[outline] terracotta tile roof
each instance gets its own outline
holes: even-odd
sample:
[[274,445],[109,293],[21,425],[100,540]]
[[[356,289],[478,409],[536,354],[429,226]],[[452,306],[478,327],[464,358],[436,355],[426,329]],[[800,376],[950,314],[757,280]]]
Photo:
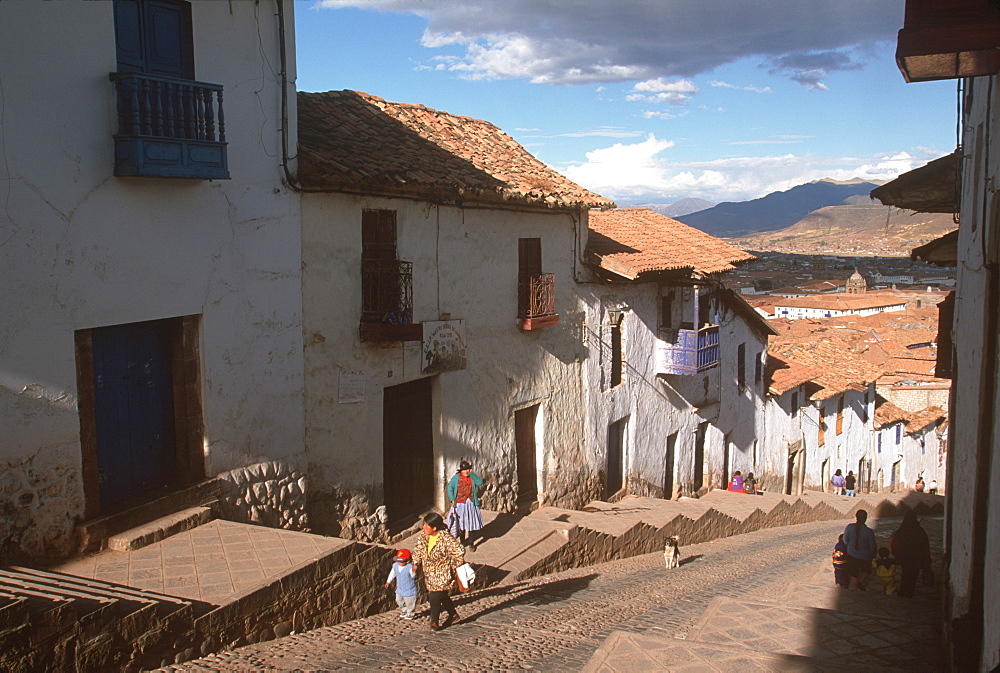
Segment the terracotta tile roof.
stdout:
[[815,380],[821,373],[817,370],[798,363],[791,359],[786,359],[769,352],[767,359],[767,365],[765,371],[765,380],[767,381],[769,393],[773,395],[782,395],[801,385]]
[[930,425],[935,425],[947,421],[947,411],[937,406],[931,406],[917,412],[908,412],[879,396],[874,419],[876,429],[883,429],[897,423],[904,423],[907,435],[915,435],[926,429]]
[[907,423],[910,414],[892,403],[879,397],[874,416],[874,427],[877,429],[882,429],[897,423]]
[[911,414],[907,424],[906,430],[908,434],[916,434],[923,430],[932,424],[936,424],[947,419],[947,412],[941,408],[936,406],[931,406],[921,411]]
[[811,399],[816,400],[828,399],[848,390],[862,391],[872,382],[878,379],[881,372],[867,362],[855,355],[845,343],[832,339],[809,343],[788,343],[779,339],[771,343],[769,350],[769,357],[778,357],[787,362],[792,362],[813,370],[818,374],[811,380],[822,388],[811,395]]
[[304,189],[316,191],[340,191],[492,202],[507,202],[554,207],[611,207],[614,203],[586,190],[542,163],[496,126],[485,121],[439,111],[419,105],[390,102],[366,93],[349,90],[298,94],[299,179]]
[[591,211],[589,217],[589,235],[587,249],[587,260],[594,265],[627,279],[636,279],[641,273],[672,271],[683,271],[706,275],[732,270],[736,264],[756,259],[755,257],[697,229],[645,208]]
[[900,305],[905,305],[908,300],[896,297],[838,294],[824,294],[824,295],[794,298],[787,299],[779,304],[779,306],[802,308],[827,309],[842,311],[851,311]]
[[923,376],[933,376],[936,368],[936,359],[906,358],[891,358],[879,366],[884,371],[899,374],[915,374]]

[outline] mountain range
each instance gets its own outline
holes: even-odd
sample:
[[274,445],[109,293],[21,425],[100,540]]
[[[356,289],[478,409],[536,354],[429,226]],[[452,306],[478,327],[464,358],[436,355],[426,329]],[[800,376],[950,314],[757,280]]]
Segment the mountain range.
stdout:
[[821,208],[842,204],[849,198],[863,195],[867,198],[872,189],[878,187],[880,183],[857,180],[846,182],[824,179],[797,186],[785,191],[775,192],[759,198],[743,202],[724,202],[707,209],[684,215],[675,216],[679,221],[718,237],[735,237],[759,232],[781,230],[793,225],[810,213]]
[[956,227],[951,214],[920,213],[881,205],[868,195],[880,183],[857,180],[849,182],[820,180],[745,202],[725,202],[693,212],[682,212],[702,201],[695,199],[685,199],[666,206],[645,206],[728,241],[743,249],[808,254],[828,254],[908,256],[913,248],[940,237]]

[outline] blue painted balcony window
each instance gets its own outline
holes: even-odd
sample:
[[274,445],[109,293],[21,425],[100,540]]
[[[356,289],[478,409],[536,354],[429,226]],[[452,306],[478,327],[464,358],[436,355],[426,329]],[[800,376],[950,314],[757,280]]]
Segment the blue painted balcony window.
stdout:
[[702,372],[718,364],[719,360],[719,329],[717,325],[709,325],[700,329],[660,329],[657,347],[656,374],[667,374],[690,375]]
[[122,176],[167,177],[206,179],[229,179],[222,85],[195,81],[191,13],[190,3],[177,0],[114,0],[114,9],[118,70],[111,74],[117,97],[118,131],[115,135],[115,175]]

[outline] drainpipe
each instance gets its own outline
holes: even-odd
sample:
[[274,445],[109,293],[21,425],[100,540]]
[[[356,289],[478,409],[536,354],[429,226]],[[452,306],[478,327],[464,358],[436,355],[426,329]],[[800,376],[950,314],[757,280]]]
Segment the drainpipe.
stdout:
[[288,145],[289,140],[288,95],[287,50],[285,36],[285,18],[283,6],[283,0],[275,0],[278,26],[280,70],[279,76],[280,82],[280,98],[281,162],[286,184],[295,191],[302,191],[301,186],[296,178],[291,173],[289,169],[289,158]]

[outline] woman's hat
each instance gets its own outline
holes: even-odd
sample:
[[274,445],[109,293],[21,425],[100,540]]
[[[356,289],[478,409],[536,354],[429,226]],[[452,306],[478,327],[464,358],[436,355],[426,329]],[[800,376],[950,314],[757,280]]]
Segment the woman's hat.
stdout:
[[460,463],[458,470],[459,471],[467,470],[472,469],[472,465],[468,461],[463,459]]

